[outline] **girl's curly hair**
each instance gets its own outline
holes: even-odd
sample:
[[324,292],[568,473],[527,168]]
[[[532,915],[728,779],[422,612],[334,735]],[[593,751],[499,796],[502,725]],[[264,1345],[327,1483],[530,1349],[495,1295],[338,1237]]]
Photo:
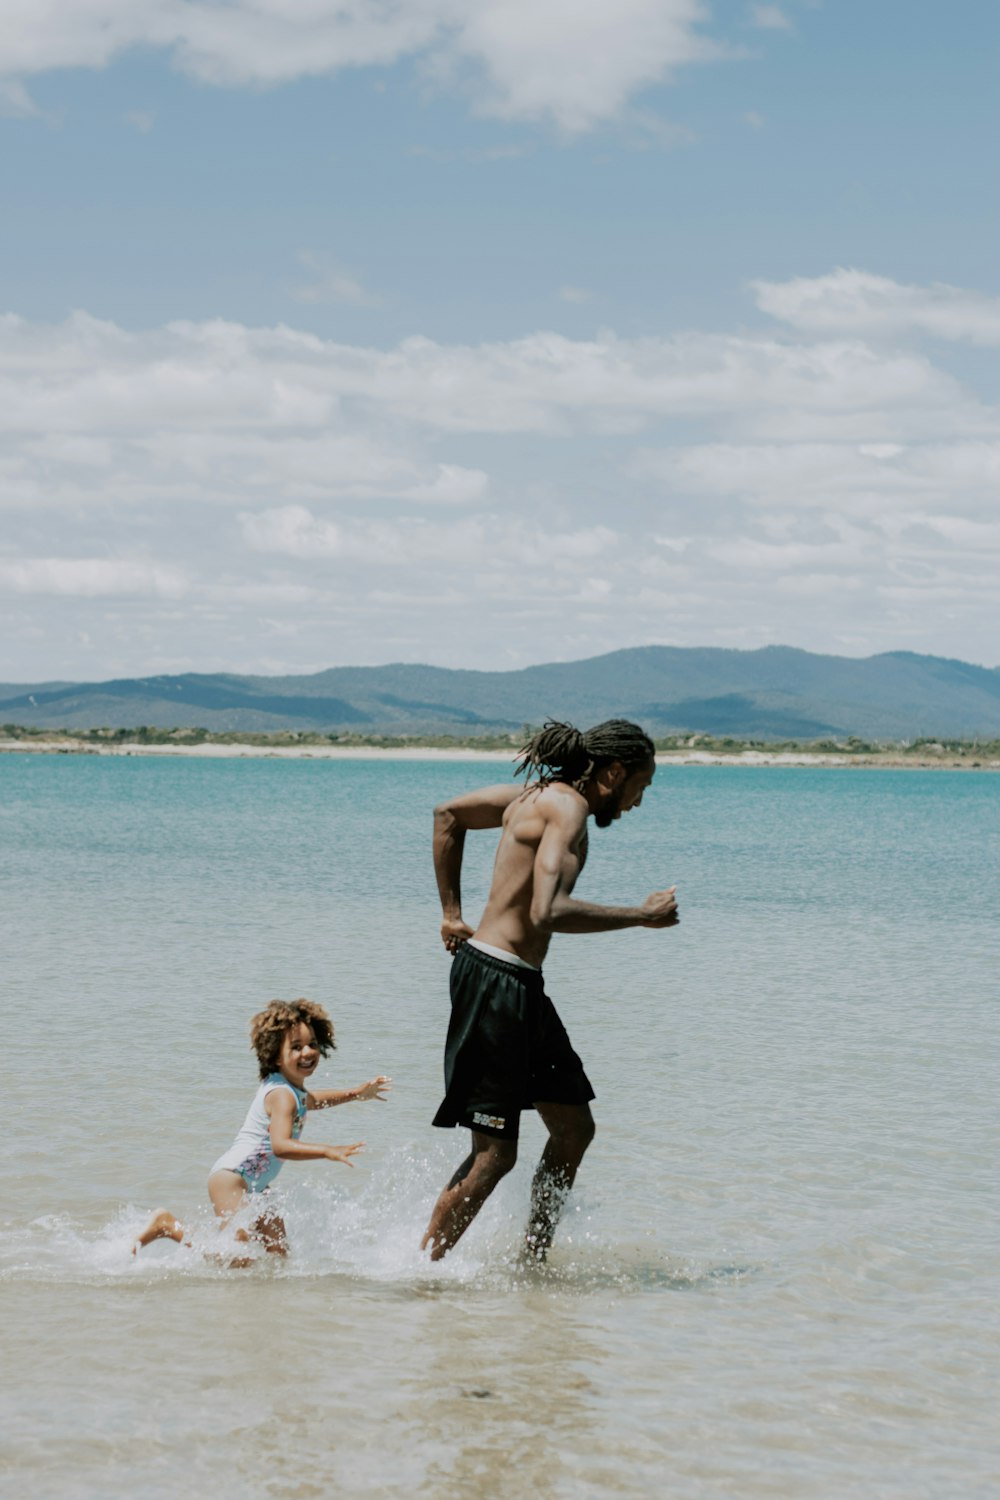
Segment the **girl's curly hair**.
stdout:
[[262,1011],[253,1017],[250,1024],[251,1048],[257,1055],[261,1080],[278,1070],[283,1041],[287,1033],[300,1022],[310,1027],[321,1055],[326,1056],[331,1049],[335,1049],[334,1028],[332,1021],[322,1006],[307,999],[301,998],[290,1002],[274,1000]]

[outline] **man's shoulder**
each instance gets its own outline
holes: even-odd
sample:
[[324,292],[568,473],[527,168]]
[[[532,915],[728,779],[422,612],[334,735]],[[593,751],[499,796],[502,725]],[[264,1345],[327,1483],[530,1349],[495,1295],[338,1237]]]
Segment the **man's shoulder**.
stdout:
[[535,804],[540,814],[548,820],[553,820],[568,826],[584,826],[589,815],[590,809],[585,797],[575,788],[565,782],[552,782],[537,788]]

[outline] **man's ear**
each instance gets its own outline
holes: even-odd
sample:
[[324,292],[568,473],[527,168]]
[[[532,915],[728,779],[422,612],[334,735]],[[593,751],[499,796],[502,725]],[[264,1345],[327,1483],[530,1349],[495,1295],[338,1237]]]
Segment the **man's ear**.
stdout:
[[616,760],[610,763],[607,769],[607,773],[612,789],[616,789],[626,778],[626,773],[625,768],[621,762]]

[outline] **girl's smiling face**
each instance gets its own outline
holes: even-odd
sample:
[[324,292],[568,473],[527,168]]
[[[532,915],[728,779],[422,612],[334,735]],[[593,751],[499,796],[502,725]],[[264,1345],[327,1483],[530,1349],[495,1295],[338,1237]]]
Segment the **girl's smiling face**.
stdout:
[[312,1029],[306,1022],[298,1022],[285,1033],[279,1057],[279,1070],[286,1080],[301,1088],[308,1077],[312,1075],[318,1065],[321,1055]]

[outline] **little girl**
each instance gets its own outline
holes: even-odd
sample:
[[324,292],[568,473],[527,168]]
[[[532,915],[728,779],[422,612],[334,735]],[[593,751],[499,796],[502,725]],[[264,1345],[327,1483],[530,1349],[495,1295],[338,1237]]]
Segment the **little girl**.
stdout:
[[[259,1063],[261,1083],[233,1146],[216,1161],[208,1180],[209,1196],[222,1229],[240,1209],[248,1196],[264,1196],[286,1160],[328,1159],[352,1166],[350,1158],[362,1148],[362,1142],[344,1146],[302,1144],[299,1139],[307,1110],[325,1108],[357,1100],[384,1099],[392,1081],[382,1075],[353,1089],[307,1091],[305,1084],[325,1055],[335,1046],[333,1024],[322,1006],[303,998],[291,1002],[273,1001],[250,1021],[251,1044]],[[236,1230],[237,1241],[259,1240],[268,1253],[285,1255],[288,1247],[284,1222],[278,1214],[263,1207],[249,1229]],[[187,1243],[187,1231],[167,1209],[158,1209],[133,1246],[133,1252],[163,1237]],[[249,1266],[250,1260],[233,1260],[231,1266]]]

